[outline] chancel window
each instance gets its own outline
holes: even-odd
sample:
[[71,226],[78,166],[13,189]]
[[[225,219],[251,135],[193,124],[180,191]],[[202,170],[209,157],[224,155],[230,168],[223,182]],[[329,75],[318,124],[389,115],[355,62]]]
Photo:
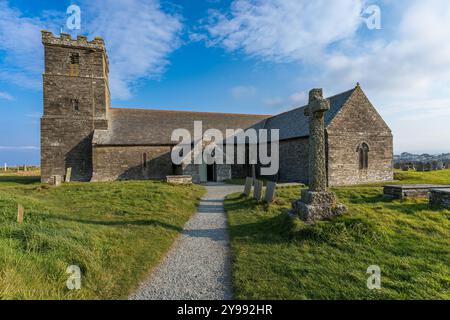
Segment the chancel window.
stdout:
[[369,148],[367,144],[366,143],[362,143],[358,148],[359,164],[359,168],[360,170],[364,170],[368,169],[369,159]]

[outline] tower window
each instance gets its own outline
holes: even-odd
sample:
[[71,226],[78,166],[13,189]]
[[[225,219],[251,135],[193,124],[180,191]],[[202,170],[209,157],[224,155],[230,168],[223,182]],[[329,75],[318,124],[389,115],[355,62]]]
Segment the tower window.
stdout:
[[79,53],[71,53],[70,56],[70,63],[73,65],[78,65],[79,63],[80,58]]
[[143,168],[147,168],[147,153],[143,153],[142,159],[143,163],[142,161]]
[[71,103],[73,110],[78,111],[79,111],[79,100],[77,99],[71,99]]
[[362,143],[358,148],[359,164],[359,168],[360,170],[364,170],[368,169],[368,165],[369,149],[368,145],[366,143]]

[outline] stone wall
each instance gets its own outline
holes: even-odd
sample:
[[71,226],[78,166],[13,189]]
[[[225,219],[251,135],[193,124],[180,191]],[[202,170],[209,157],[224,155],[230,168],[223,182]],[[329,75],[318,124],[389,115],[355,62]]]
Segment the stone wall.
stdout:
[[309,148],[308,138],[299,138],[296,139],[280,141],[279,149],[280,165],[278,177],[278,181],[283,182],[297,182],[308,183],[308,146]]
[[216,180],[217,182],[221,182],[231,178],[231,165],[224,164],[220,165],[219,164],[215,166],[216,170]]
[[[92,181],[136,180],[153,179],[165,179],[167,175],[172,175],[176,174],[176,168],[172,166],[171,155],[171,146],[94,146],[93,151],[93,172]],[[146,156],[146,161],[144,165],[144,153]]]
[[92,174],[92,121],[82,119],[68,118],[53,118],[45,117],[41,119],[41,176],[42,182],[48,183],[52,175],[59,175],[64,176],[68,167],[72,168],[72,181],[90,181]]
[[[372,182],[389,181],[393,180],[393,139],[391,131],[384,121],[361,90],[357,88],[339,114],[334,119],[327,129],[327,145],[328,155],[327,162],[329,182],[329,186],[344,185],[348,185]],[[362,143],[366,143],[369,147],[368,168],[361,170],[359,164],[359,157],[358,148]]]

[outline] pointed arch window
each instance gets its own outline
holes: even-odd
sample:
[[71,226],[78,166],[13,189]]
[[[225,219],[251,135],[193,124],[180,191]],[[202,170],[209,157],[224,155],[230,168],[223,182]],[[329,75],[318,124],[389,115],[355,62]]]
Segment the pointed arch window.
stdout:
[[364,141],[358,148],[359,165],[359,169],[362,170],[366,170],[368,169],[369,161],[369,147]]

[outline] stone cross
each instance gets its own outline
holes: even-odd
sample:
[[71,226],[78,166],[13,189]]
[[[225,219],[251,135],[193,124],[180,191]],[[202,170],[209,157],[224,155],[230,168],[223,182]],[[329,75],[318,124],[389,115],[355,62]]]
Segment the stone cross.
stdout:
[[309,103],[304,112],[309,118],[309,129],[310,133],[309,140],[309,191],[321,192],[327,190],[326,158],[325,149],[325,134],[324,113],[330,109],[329,101],[323,98],[323,94],[322,89],[312,89],[309,94]]

